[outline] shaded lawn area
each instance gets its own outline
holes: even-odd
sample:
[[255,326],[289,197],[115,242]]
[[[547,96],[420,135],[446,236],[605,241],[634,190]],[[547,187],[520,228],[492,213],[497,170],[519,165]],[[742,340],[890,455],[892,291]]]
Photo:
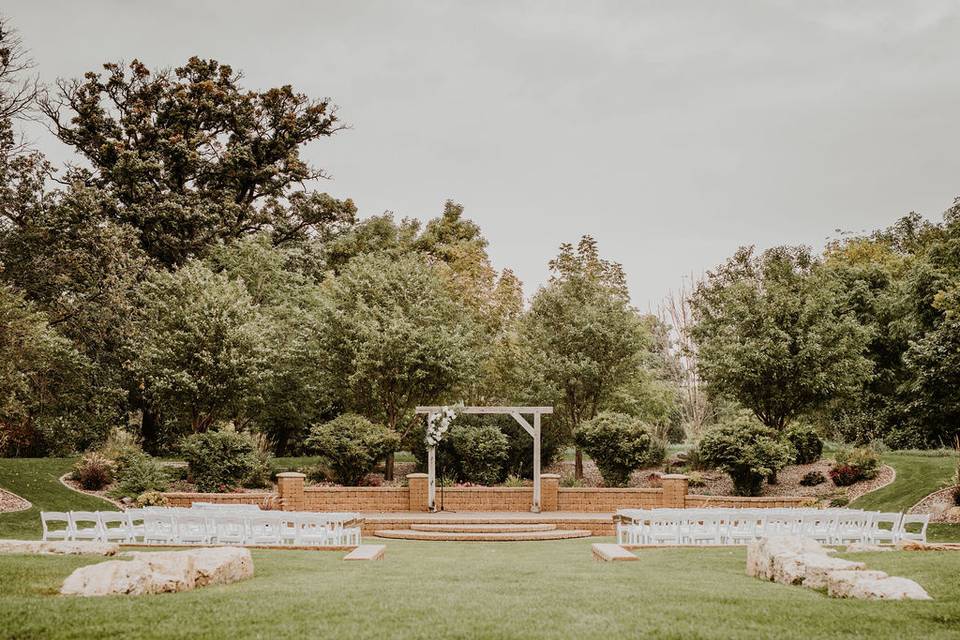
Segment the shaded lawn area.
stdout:
[[763,582],[744,575],[744,549],[644,550],[638,563],[598,563],[591,560],[590,540],[510,543],[444,543],[390,541],[384,562],[344,563],[335,552],[254,551],[256,577],[246,582],[183,593],[136,597],[76,598],[53,595],[70,570],[100,558],[0,556],[0,637],[59,638],[122,637],[153,638],[191,637],[240,639],[271,637],[361,638],[777,638],[955,638],[960,621],[960,553],[898,553],[859,555],[871,567],[918,580],[936,600],[932,602],[871,602],[836,600],[806,589]]
[[41,536],[40,511],[97,510],[102,511],[117,510],[112,504],[98,498],[80,494],[65,487],[59,481],[59,477],[71,470],[76,458],[0,458],[0,486],[32,502],[32,507],[24,511],[0,514],[0,538],[36,539]]

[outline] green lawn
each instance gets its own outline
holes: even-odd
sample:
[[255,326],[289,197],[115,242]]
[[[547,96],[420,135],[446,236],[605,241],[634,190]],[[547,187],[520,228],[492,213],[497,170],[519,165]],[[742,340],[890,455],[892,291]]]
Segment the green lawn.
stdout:
[[114,506],[105,500],[80,494],[65,487],[59,482],[59,478],[70,470],[76,459],[71,458],[53,458],[21,459],[0,458],[0,486],[30,501],[33,506],[28,510],[0,515],[0,538],[15,538],[24,539],[39,538],[41,533],[39,511],[91,510],[115,510]]
[[[893,511],[906,511],[927,495],[950,484],[956,467],[956,457],[952,455],[919,455],[908,453],[891,452],[883,456],[883,461],[895,469],[897,476],[892,484],[863,496],[851,504],[852,507],[870,510]],[[960,541],[960,525],[942,524],[930,524],[927,538],[931,541]]]
[[624,638],[852,638],[955,638],[960,619],[960,553],[904,553],[861,556],[871,567],[914,578],[930,592],[935,602],[869,602],[833,600],[818,592],[759,581],[744,575],[744,549],[649,550],[640,552],[639,563],[595,563],[590,558],[590,539],[535,543],[438,543],[390,541],[384,562],[345,564],[335,552],[254,551],[256,575],[251,581],[180,594],[82,599],[54,595],[62,579],[91,558],[0,556],[0,637],[9,638],[257,638]]

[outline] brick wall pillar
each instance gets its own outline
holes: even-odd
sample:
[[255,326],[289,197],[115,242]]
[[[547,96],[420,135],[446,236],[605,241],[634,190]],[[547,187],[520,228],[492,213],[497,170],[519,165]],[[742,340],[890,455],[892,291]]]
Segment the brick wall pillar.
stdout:
[[558,494],[560,474],[541,474],[540,478],[541,494],[541,511],[557,511],[559,502]]
[[278,493],[280,500],[281,509],[285,511],[301,511],[305,510],[305,501],[304,490],[306,474],[295,472],[283,472],[277,474],[277,483]]
[[688,476],[681,474],[668,474],[660,476],[663,493],[663,508],[686,508],[686,497],[688,490]]
[[409,494],[409,511],[421,511],[425,512],[429,510],[428,505],[428,474],[424,473],[412,473],[407,475]]

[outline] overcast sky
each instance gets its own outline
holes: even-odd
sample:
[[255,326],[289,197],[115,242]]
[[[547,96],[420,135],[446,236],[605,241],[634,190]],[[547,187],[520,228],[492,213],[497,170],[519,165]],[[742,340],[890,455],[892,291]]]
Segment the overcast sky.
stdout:
[[[313,97],[331,96],[351,130],[306,147],[305,156],[334,177],[319,188],[355,200],[363,216],[390,211],[424,220],[439,214],[447,197],[461,202],[486,235],[496,267],[513,267],[531,294],[548,276],[546,264],[561,244],[592,233],[605,257],[624,263],[635,304],[649,309],[686,277],[714,266],[742,245],[807,244],[819,248],[835,229],[858,231],[879,228],[912,210],[937,220],[960,191],[960,3],[954,1],[776,2],[503,2],[130,2],[4,0],[2,10],[20,31],[45,82],[99,68],[104,61],[138,58],[151,67],[177,66],[193,55],[214,58],[244,71],[250,89],[288,84]],[[44,132],[36,131],[36,143],[56,161],[67,160],[70,152]]]

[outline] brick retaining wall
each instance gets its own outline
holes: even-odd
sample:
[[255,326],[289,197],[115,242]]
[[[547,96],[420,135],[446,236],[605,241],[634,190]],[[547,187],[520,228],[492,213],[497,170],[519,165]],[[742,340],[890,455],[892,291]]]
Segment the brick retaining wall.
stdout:
[[[264,508],[281,509],[289,511],[345,511],[386,512],[427,511],[427,474],[408,474],[408,487],[351,487],[305,486],[305,475],[288,471],[277,475],[277,493],[165,493],[171,506],[188,507],[194,502],[209,502],[223,504],[257,504]],[[816,502],[810,497],[759,497],[711,496],[688,494],[688,481],[685,475],[671,474],[661,476],[662,488],[560,488],[558,474],[542,474],[541,479],[541,511],[556,512],[610,513],[623,508],[688,508],[711,507],[740,508],[783,508],[807,506]],[[533,500],[533,487],[448,487],[437,491],[437,505],[442,501],[447,511],[530,512]]]

